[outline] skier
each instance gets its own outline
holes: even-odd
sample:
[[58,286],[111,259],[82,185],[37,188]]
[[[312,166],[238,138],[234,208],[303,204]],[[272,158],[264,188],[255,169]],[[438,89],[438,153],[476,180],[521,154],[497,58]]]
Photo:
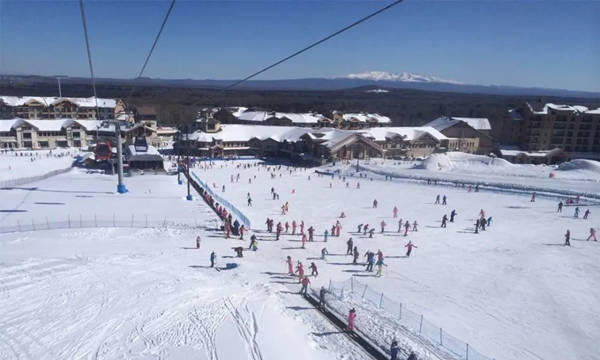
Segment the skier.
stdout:
[[381,233],[384,233],[384,231],[386,224],[384,220],[382,220],[380,224],[381,228]]
[[482,231],[485,231],[486,229],[487,219],[486,221],[485,217],[482,217],[480,220],[480,226]]
[[401,217],[398,222],[398,228],[397,232],[400,233],[401,233],[403,224],[403,220]]
[[442,226],[442,228],[446,228],[448,218],[446,214],[444,214],[442,218],[441,228]]
[[328,252],[326,248],[324,248],[326,247],[322,248],[321,253],[321,259],[324,260],[325,260],[326,256],[327,254],[328,256]]
[[339,237],[341,232],[341,228],[342,228],[341,224],[338,219],[338,221],[336,221],[336,236]]
[[357,264],[357,260],[359,256],[359,252],[357,246],[354,246],[353,253],[353,264]]
[[369,230],[369,238],[373,238],[373,237],[375,230],[376,229],[372,228]]
[[280,235],[283,229],[283,227],[281,223],[282,222],[278,222],[278,223],[276,227],[276,240],[278,240],[280,239]]
[[300,294],[305,296],[306,297],[308,295],[307,292],[308,285],[310,284],[310,281],[308,277],[303,277],[301,281],[302,286],[300,292]]
[[243,240],[244,233],[246,229],[245,226],[246,225],[241,225],[240,230],[239,228],[240,236],[240,240]]
[[414,352],[411,352],[408,357],[407,360],[418,360],[417,357]]
[[297,274],[298,272],[299,282],[305,277],[304,276],[304,270],[302,262],[298,261],[296,269]]
[[475,232],[477,235],[480,225],[480,219],[477,219],[475,225]]
[[376,264],[378,267],[378,271],[377,269],[376,275],[377,277],[381,277],[382,276],[383,266],[388,266],[384,263],[383,258],[381,258],[377,260]]
[[302,245],[301,246],[302,249],[305,249],[305,244],[307,240],[306,234],[303,234],[301,240]]
[[453,209],[450,214],[450,222],[454,222],[454,219],[456,215],[457,215],[456,210]]
[[311,276],[317,277],[318,275],[318,270],[316,264],[313,262],[311,262],[311,264],[309,268],[311,269]]
[[353,332],[354,330],[354,326],[356,315],[356,311],[353,307],[352,309],[350,309],[348,316],[348,323],[347,328],[349,332]]
[[596,230],[594,228],[590,228],[590,234],[587,239],[588,242],[590,239],[594,239],[592,240],[597,241],[596,232]]
[[394,205],[393,212],[393,218],[397,218],[398,212],[398,208],[395,206]]
[[289,228],[290,226],[288,221],[286,221],[285,224],[285,233],[287,234],[289,232]]
[[567,230],[564,236],[565,237],[565,241],[564,245],[566,246],[570,246],[570,230]]
[[311,225],[308,229],[308,232],[309,236],[308,241],[313,242],[314,240],[313,236],[314,234],[314,229]]
[[413,227],[412,231],[417,232],[418,230],[417,228],[418,224],[416,220],[413,222]]
[[352,255],[353,253],[353,241],[351,236],[347,242],[347,250],[346,255]]
[[407,249],[406,257],[410,257],[410,255],[412,251],[413,248],[417,248],[416,244],[415,246],[409,239],[409,241],[405,246]]
[[492,219],[491,215],[489,218],[488,216],[487,223],[487,227],[490,227],[491,225]]
[[365,235],[366,235],[368,231],[369,225],[370,224],[365,224],[363,228],[364,233],[362,234]]
[[256,251],[257,247],[257,239],[255,235],[256,234],[253,234],[250,239],[250,243],[248,249],[249,250],[251,250]]
[[367,251],[365,255],[367,258],[367,266],[365,270],[369,272],[372,272],[374,263],[375,262],[374,257],[375,259],[375,255],[373,252],[369,251]]
[[292,276],[294,275],[293,266],[293,261],[291,257],[289,256],[287,256],[286,262],[288,266],[288,274]]
[[400,349],[396,340],[397,339],[393,339],[390,348],[390,356],[391,354],[390,360],[397,360],[398,354]]
[[327,242],[329,234],[328,230],[326,229],[324,232],[324,242]]
[[587,219],[590,213],[590,210],[588,209],[587,208],[584,214],[583,219]]
[[357,231],[360,235],[362,228],[363,224],[359,224],[357,228],[359,230]]
[[213,250],[210,255],[210,263],[211,263],[210,267],[213,268],[214,268],[216,262],[216,258],[217,256],[215,252]]
[[535,202],[536,194],[537,193],[533,192],[531,197],[530,202]]
[[196,248],[199,249],[200,249],[201,238],[199,234],[196,239]]
[[445,194],[442,199],[442,205],[447,205],[447,197]]
[[327,292],[327,291],[322,285],[319,292],[319,306],[322,308],[324,308],[326,304],[325,301],[325,296]]
[[247,202],[247,206],[252,207],[252,201],[251,197],[248,197]]
[[408,220],[407,220],[404,225],[405,230],[404,235],[405,236],[407,236],[407,234],[410,229],[410,224]]
[[563,203],[561,200],[558,204],[557,211],[558,212],[562,213]]
[[295,235],[296,231],[297,224],[295,220],[293,220],[292,223],[292,235]]
[[299,227],[300,225],[300,233],[303,234],[304,234],[304,227],[305,225],[303,220],[301,220]]
[[574,213],[574,217],[577,218],[579,217],[579,207],[576,207]]
[[373,202],[373,208],[377,208],[377,205],[378,203],[376,199],[374,199]]
[[436,199],[434,203],[435,204],[440,204],[440,196],[439,193],[436,197]]

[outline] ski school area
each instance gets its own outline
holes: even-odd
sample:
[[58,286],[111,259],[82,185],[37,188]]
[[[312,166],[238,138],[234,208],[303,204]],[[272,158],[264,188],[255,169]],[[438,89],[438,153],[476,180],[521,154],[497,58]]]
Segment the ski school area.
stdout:
[[[518,168],[490,171],[469,164],[470,172],[455,163],[451,170],[414,169],[387,161],[356,164],[339,163],[311,169],[250,159],[231,161],[197,161],[189,172],[208,189],[192,184],[192,201],[186,200],[186,176],[180,186],[176,177],[165,175],[137,175],[126,179],[129,193],[117,194],[115,177],[75,170],[33,183],[0,189],[0,359],[126,358],[131,359],[378,359],[372,351],[405,360],[412,352],[417,359],[598,359],[600,279],[600,246],[591,233],[598,230],[600,184],[593,170],[570,169],[567,175],[543,181],[543,191],[532,192],[548,175],[519,173]],[[458,186],[442,180],[475,181],[477,172],[485,173],[486,182],[494,181],[494,188]],[[575,183],[579,198],[568,191],[569,183]],[[436,181],[423,181],[419,176],[435,174]],[[232,211],[237,224],[224,221]],[[497,184],[513,184],[506,192]],[[299,295],[304,285],[309,298]],[[564,244],[569,230],[570,247]]]

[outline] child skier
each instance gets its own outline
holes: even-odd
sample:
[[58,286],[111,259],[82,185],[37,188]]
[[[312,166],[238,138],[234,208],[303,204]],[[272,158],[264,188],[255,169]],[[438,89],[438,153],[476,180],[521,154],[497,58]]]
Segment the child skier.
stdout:
[[210,267],[213,268],[214,268],[216,261],[217,256],[215,252],[213,250],[210,255],[210,263],[211,263]]
[[381,233],[384,233],[385,228],[386,224],[384,220],[382,220],[380,224],[381,228]]
[[307,240],[306,234],[303,234],[301,240],[302,245],[301,246],[302,249],[305,249],[305,244]]
[[324,242],[327,242],[329,234],[327,228],[324,232]]
[[564,245],[566,246],[570,246],[570,230],[567,230],[564,236],[565,237],[565,241]]
[[442,218],[441,226],[442,228],[446,228],[447,226],[447,222],[448,218],[446,214],[444,214]]
[[353,253],[353,242],[352,238],[349,238],[348,242],[347,240],[347,250],[346,255],[352,255]]
[[454,222],[454,219],[457,214],[456,210],[453,209],[451,213],[450,214],[450,222]]
[[294,275],[293,266],[293,261],[291,257],[289,256],[287,256],[286,262],[288,266],[288,274],[293,276]]
[[308,277],[305,277],[301,279],[302,288],[301,286],[300,294],[306,297],[308,295],[307,292],[307,288],[310,283],[311,283]]
[[353,332],[354,330],[354,325],[356,317],[356,311],[353,307],[349,312],[348,317],[348,323],[347,328],[349,332]]
[[326,255],[328,255],[328,252],[326,248],[324,248],[326,247],[322,248],[321,253],[321,259],[324,260],[326,259]]
[[383,266],[388,266],[384,263],[383,258],[377,260],[376,264],[378,267],[378,271],[377,269],[376,275],[377,277],[381,277],[382,276]]
[[590,239],[594,239],[592,240],[597,241],[596,232],[596,230],[594,228],[590,228],[590,234],[587,239],[588,242]]
[[357,260],[359,256],[359,252],[357,246],[354,246],[353,253],[353,264],[357,264]]
[[410,229],[410,224],[408,220],[407,220],[404,225],[405,230],[404,235],[405,236],[407,236],[407,234]]
[[409,258],[413,248],[417,248],[417,246],[415,245],[410,241],[404,246],[408,249],[407,250],[406,256]]
[[196,239],[196,248],[199,249],[200,249],[201,238],[199,234]]
[[317,277],[318,275],[318,270],[316,264],[313,262],[311,262],[311,264],[309,268],[311,269],[311,276]]

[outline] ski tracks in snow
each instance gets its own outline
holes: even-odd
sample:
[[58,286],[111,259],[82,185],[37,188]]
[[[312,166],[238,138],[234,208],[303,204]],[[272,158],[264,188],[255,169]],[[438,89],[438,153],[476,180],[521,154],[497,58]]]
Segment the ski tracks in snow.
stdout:
[[243,314],[240,310],[239,306],[234,305],[231,299],[228,296],[224,301],[225,306],[229,311],[239,333],[246,344],[249,356],[251,360],[263,360],[260,348],[257,341],[257,337],[259,329],[255,314],[249,309],[248,305],[244,300],[244,304],[242,308]]

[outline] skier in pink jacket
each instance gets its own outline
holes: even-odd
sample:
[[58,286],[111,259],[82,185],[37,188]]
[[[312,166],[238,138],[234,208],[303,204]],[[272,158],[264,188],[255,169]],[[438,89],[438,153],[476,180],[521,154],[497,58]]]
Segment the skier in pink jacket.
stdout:
[[347,327],[348,331],[353,332],[354,330],[354,326],[356,315],[356,310],[353,308],[349,311],[348,316],[348,322]]

